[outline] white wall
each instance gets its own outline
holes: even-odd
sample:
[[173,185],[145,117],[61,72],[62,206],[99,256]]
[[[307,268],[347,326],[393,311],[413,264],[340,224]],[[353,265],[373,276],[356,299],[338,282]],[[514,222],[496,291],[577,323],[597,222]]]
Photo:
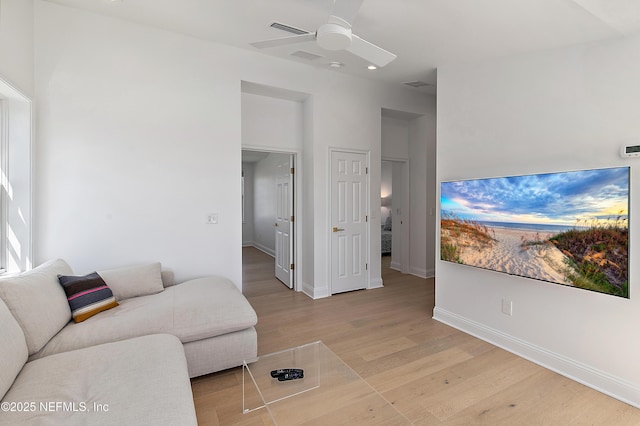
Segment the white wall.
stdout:
[[[431,277],[435,275],[436,209],[436,159],[436,107],[435,102],[430,105],[432,113],[422,116],[410,122],[410,166],[411,216],[417,220],[418,224],[412,219],[411,245],[411,266],[414,274],[425,277]],[[420,142],[426,138],[426,143]]]
[[0,78],[18,89],[32,100],[34,92],[34,0],[1,0],[0,27]]
[[[640,407],[640,371],[637,367],[640,348],[636,335],[640,318],[639,255],[640,239],[638,218],[634,213],[640,212],[638,160],[624,160],[619,157],[620,146],[626,139],[639,140],[640,76],[640,36],[471,64],[443,67],[438,70],[438,144],[437,162],[438,181],[631,165],[630,252],[630,299],[623,298],[437,261],[437,269],[435,317],[500,345]],[[513,317],[501,313],[502,298],[513,300]]]
[[[434,231],[435,227],[434,218],[428,215],[429,209],[435,202],[428,189],[433,187],[435,183],[435,158],[428,154],[435,149],[435,114],[417,118],[409,122],[410,189],[410,208],[411,222],[410,245],[410,267],[409,272],[415,275],[423,277],[430,277],[434,275],[432,248],[435,242]],[[425,144],[423,135],[427,135],[428,139]]]
[[[303,104],[303,120],[305,124],[303,128],[303,151],[302,158],[298,158],[298,164],[303,172],[302,186],[304,190],[301,197],[298,197],[298,208],[302,207],[303,222],[298,221],[297,229],[299,230],[298,237],[304,238],[305,243],[303,247],[298,246],[297,270],[297,276],[302,278],[296,283],[298,287],[311,297],[314,297],[314,289],[315,273],[316,267],[314,263],[315,257],[314,231],[315,227],[315,220],[314,207],[315,203],[312,178],[315,168],[313,158],[313,99],[309,98]],[[298,173],[297,180],[299,182],[300,176]],[[301,215],[300,211],[296,214]]]
[[[40,107],[38,113],[36,259],[40,261],[55,257],[65,258],[77,273],[149,261],[159,261],[174,271],[177,281],[213,273],[226,276],[241,286],[241,218],[240,177],[241,171],[240,130],[240,83],[237,72],[238,61],[231,60],[228,66],[221,68],[221,57],[235,58],[230,50],[193,39],[44,2],[36,1],[36,89]],[[219,213],[219,224],[209,226],[205,221],[207,213]]]
[[254,236],[254,218],[253,214],[254,210],[254,191],[253,187],[254,183],[254,163],[242,162],[242,171],[244,178],[244,221],[242,225],[242,242],[243,246],[249,246],[253,244]]
[[[369,92],[364,88],[370,83],[363,80],[346,81],[337,73],[326,73],[326,90],[314,92],[313,160],[314,158],[313,190],[315,206],[314,243],[315,248],[314,257],[315,270],[313,296],[322,297],[331,294],[330,281],[331,272],[329,259],[331,235],[331,224],[329,211],[330,201],[330,188],[328,184],[330,178],[329,157],[329,148],[368,152],[369,160],[369,190],[368,197],[370,205],[369,213],[370,223],[375,225],[370,227],[369,253],[376,253],[369,260],[370,285],[375,287],[382,284],[380,268],[380,228],[378,224],[380,220],[380,166],[381,162],[380,147],[381,133],[379,95],[377,90]],[[350,96],[355,90],[360,96]]]
[[[36,91],[41,104],[39,122],[37,199],[39,210],[36,258],[65,257],[78,272],[156,259],[175,271],[177,280],[210,273],[225,274],[241,287],[241,252],[240,189],[228,181],[241,173],[241,80],[312,95],[303,105],[303,120],[309,124],[303,128],[303,207],[312,221],[306,240],[304,261],[313,273],[305,276],[304,290],[314,298],[328,295],[328,243],[330,236],[328,208],[328,177],[329,147],[369,150],[372,164],[380,162],[381,107],[421,114],[433,114],[428,105],[430,97],[408,88],[386,85],[263,55],[247,50],[228,47],[84,12],[36,0]],[[371,174],[371,211],[379,210],[379,169]],[[371,259],[371,280],[380,279],[380,259]],[[205,216],[212,211],[219,214],[220,225],[205,225]],[[379,248],[379,229],[370,242],[371,253]]]
[[287,100],[269,96],[258,95],[242,91],[242,146],[247,147],[263,147],[267,149],[277,149],[282,150],[289,149],[293,151],[302,150],[303,140],[303,128],[304,124],[302,102]]
[[408,126],[409,118],[398,118],[385,116],[383,111],[381,134],[382,140],[382,150],[381,152],[382,158],[391,159],[409,159],[409,131]]

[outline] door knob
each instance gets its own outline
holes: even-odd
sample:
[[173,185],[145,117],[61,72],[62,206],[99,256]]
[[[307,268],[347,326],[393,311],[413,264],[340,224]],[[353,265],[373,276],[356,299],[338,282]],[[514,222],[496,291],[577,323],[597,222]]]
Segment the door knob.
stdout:
[[277,227],[278,227],[278,223],[275,223],[274,226]]
[[344,231],[344,229],[335,227],[334,226],[332,230],[335,234],[335,232]]

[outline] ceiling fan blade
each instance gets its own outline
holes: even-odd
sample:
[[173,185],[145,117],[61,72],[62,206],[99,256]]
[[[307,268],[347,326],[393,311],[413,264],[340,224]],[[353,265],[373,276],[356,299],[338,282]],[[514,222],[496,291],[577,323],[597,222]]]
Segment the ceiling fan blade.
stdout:
[[351,25],[364,0],[335,0],[334,7],[330,15],[340,18],[345,21],[350,25]]
[[396,55],[387,51],[382,48],[371,43],[361,38],[354,34],[352,37],[351,45],[347,49],[348,51],[364,59],[377,67],[383,67],[398,57]]
[[308,33],[304,34],[281,38],[267,40],[250,43],[253,46],[260,49],[267,48],[282,46],[292,44],[302,43],[303,42],[314,41],[316,37],[316,33]]

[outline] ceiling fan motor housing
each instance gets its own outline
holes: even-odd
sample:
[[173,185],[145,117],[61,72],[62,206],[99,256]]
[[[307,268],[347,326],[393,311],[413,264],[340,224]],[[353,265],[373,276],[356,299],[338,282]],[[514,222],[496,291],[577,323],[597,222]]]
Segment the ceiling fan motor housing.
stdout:
[[347,49],[351,44],[352,36],[352,32],[350,28],[345,28],[345,27],[335,23],[326,23],[319,27],[317,31],[317,42],[320,47],[324,49],[334,51]]

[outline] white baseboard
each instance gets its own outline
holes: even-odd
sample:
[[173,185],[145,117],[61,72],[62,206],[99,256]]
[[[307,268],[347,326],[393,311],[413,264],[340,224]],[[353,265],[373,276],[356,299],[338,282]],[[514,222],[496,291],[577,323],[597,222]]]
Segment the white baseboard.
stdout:
[[252,246],[261,251],[275,258],[275,250],[273,250],[259,243],[253,241]]
[[396,270],[397,271],[402,272],[402,266],[399,262],[395,261],[391,261],[390,264],[390,269]]
[[308,283],[303,281],[301,291],[309,297],[313,299],[313,287],[312,285]]
[[555,372],[585,385],[635,407],[640,409],[640,386],[619,377],[615,376],[559,354],[550,351],[544,348],[530,343],[443,309],[435,307],[433,318],[438,321],[451,326],[464,332],[486,341]]
[[302,292],[308,296],[313,299],[317,299],[329,297],[330,295],[328,287],[317,288],[313,285],[303,281],[302,288]]
[[376,278],[371,280],[369,285],[368,289],[382,288],[383,286],[383,282],[382,278]]
[[[410,267],[408,271],[409,274],[417,276],[421,278],[431,278],[435,277],[435,268],[426,269],[413,267]],[[390,269],[403,273],[402,269],[402,265],[398,262],[393,262],[393,260],[390,264]]]
[[246,242],[242,242],[242,247],[253,247],[253,245],[254,245],[252,241],[248,241]]
[[427,270],[425,269],[413,267],[409,267],[409,271],[408,272],[413,275],[417,276],[421,278],[427,278]]

